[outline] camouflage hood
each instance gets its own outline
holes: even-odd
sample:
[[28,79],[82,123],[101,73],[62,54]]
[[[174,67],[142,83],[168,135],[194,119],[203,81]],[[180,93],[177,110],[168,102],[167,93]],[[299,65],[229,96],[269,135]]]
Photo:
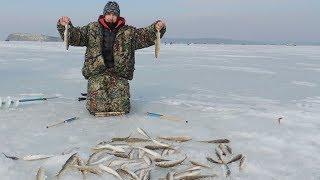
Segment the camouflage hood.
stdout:
[[[116,24],[115,29],[120,28],[124,26],[126,22],[124,18],[122,17],[118,17],[117,22],[114,24]],[[102,15],[100,15],[98,19],[98,21],[103,27],[104,28],[110,30],[111,30],[110,28],[104,19],[104,16]]]

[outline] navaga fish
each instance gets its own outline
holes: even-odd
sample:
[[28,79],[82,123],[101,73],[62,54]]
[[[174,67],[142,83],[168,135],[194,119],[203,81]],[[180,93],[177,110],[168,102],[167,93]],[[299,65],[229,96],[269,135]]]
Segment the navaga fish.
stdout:
[[158,58],[160,53],[160,46],[161,42],[160,37],[161,36],[159,31],[157,30],[156,34],[155,47],[155,57]]
[[69,24],[65,25],[64,38],[64,43],[66,50],[69,50],[69,25],[67,25]]
[[[216,156],[213,158],[208,156],[206,157],[207,163],[202,163],[195,161],[183,162],[188,158],[187,154],[184,154],[182,145],[186,144],[186,141],[190,141],[192,137],[186,136],[158,136],[158,139],[166,141],[174,141],[169,145],[158,141],[154,139],[144,130],[138,127],[138,131],[145,139],[130,136],[126,137],[120,137],[112,138],[112,141],[104,141],[95,146],[92,147],[93,153],[88,156],[85,163],[77,152],[71,155],[56,175],[58,179],[64,172],[69,170],[74,171],[81,171],[84,179],[86,179],[86,175],[101,175],[104,173],[108,173],[120,180],[123,179],[134,179],[149,180],[154,169],[161,168],[167,168],[162,170],[168,173],[167,177],[162,179],[210,179],[218,176],[214,174],[202,174],[204,168],[210,169],[216,166],[221,166],[225,172],[224,172],[227,177],[231,175],[231,170],[229,166],[232,163],[239,162],[239,171],[243,168],[245,157],[241,154],[233,156],[231,147],[225,143],[229,143],[229,139],[220,139],[205,141],[201,142],[214,143],[216,147],[214,152]],[[3,153],[8,159],[31,161],[44,159],[52,157],[54,155],[30,155],[22,157],[9,156]],[[45,180],[45,173],[43,168],[41,167],[38,171],[36,178],[38,180]],[[182,167],[187,167],[183,170],[179,169]],[[73,152],[73,149],[67,153]],[[159,179],[159,177],[155,177],[155,179]]]

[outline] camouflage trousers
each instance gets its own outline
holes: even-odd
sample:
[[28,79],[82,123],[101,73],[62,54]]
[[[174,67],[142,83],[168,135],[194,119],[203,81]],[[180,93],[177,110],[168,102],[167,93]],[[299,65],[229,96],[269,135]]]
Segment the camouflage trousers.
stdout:
[[120,112],[129,113],[130,109],[130,101],[129,82],[125,79],[114,75],[114,73],[107,72],[105,73],[90,77],[88,80],[87,100],[86,107],[91,114],[103,112]]

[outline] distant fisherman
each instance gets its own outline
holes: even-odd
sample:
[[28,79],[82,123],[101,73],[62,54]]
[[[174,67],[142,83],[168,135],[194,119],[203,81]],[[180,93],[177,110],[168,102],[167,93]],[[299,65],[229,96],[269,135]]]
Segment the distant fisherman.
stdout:
[[87,99],[86,107],[91,114],[100,114],[111,115],[107,112],[117,112],[112,114],[118,115],[122,113],[129,113],[130,109],[130,103],[129,80],[133,79],[135,59],[135,50],[141,49],[155,45],[156,34],[159,30],[161,38],[167,29],[164,21],[159,20],[147,27],[143,28],[136,28],[132,26],[125,25],[125,19],[120,16],[120,9],[118,3],[110,1],[104,6],[103,14],[99,18],[97,22],[92,22],[85,26],[81,27],[74,27],[69,17],[64,16],[59,19],[57,27],[61,37],[64,39],[64,35],[65,25],[69,25],[69,38],[68,43],[72,46],[86,46],[85,60],[82,70],[83,77],[88,80]]

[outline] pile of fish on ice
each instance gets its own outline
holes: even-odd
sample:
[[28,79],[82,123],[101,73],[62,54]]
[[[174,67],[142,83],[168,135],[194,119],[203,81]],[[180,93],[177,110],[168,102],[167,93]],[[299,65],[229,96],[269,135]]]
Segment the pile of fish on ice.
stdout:
[[[181,151],[181,145],[192,141],[192,138],[188,136],[160,136],[157,138],[153,138],[144,130],[138,127],[136,134],[132,133],[127,137],[115,137],[108,141],[101,142],[92,148],[92,153],[86,161],[77,153],[71,154],[74,150],[62,153],[61,155],[72,154],[57,173],[56,176],[59,180],[67,171],[79,171],[85,179],[88,174],[100,176],[104,173],[108,173],[119,179],[133,179],[137,180],[158,179],[165,179],[169,180],[178,179],[213,179],[219,175],[214,172],[214,167],[218,166],[225,170],[221,176],[231,176],[231,171],[230,164],[237,163],[240,171],[243,167],[245,156],[241,154],[234,155],[231,147],[228,145],[230,141],[227,139],[217,139],[197,142],[204,143],[214,144],[215,148],[215,157],[205,157],[208,163],[199,162],[189,159],[188,155]],[[53,157],[55,155],[30,155],[22,157],[11,156],[4,154],[9,159],[31,161],[46,159]],[[42,180],[46,179],[44,167],[40,167],[36,176],[36,180]],[[160,169],[166,171],[165,177],[153,177],[152,172]]]

